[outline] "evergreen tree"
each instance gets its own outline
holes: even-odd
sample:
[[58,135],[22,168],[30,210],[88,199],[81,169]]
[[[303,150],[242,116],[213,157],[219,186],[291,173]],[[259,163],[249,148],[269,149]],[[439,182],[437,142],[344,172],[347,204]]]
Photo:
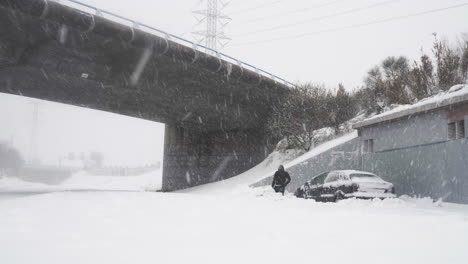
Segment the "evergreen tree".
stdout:
[[408,81],[408,76],[410,71],[409,66],[408,60],[405,56],[396,57],[390,56],[385,59],[381,64],[383,72],[385,77],[384,84],[384,93],[386,98],[390,104],[405,104],[410,103],[410,99],[406,90],[406,88]]
[[345,90],[344,85],[340,83],[338,86],[338,90],[335,96],[332,95],[329,100],[333,101],[332,102],[330,109],[330,124],[334,129],[336,134],[340,134],[340,125],[352,118],[356,113],[356,106],[351,95]]
[[436,69],[438,85],[439,89],[445,91],[454,85],[461,83],[462,79],[459,73],[460,61],[460,57],[455,50],[451,49],[446,42],[438,40],[436,34],[433,46],[433,52],[436,59],[437,71]]
[[468,39],[467,42],[466,40],[463,48],[462,46],[462,53],[460,65],[460,69],[462,77],[462,78],[465,83],[468,82]]

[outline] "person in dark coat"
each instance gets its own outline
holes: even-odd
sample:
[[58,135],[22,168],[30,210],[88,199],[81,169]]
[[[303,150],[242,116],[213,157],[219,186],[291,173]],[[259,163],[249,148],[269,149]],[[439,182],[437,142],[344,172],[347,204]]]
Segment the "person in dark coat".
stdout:
[[291,180],[289,173],[285,171],[283,165],[280,165],[277,171],[275,172],[272,184],[272,187],[276,193],[281,192],[284,196],[285,188],[290,182]]

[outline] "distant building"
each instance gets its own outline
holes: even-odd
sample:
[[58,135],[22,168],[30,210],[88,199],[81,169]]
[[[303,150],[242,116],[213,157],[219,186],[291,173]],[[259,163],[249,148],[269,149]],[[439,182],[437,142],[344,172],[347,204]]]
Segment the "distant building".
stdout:
[[423,100],[413,105],[400,107],[355,124],[353,128],[357,129],[361,144],[360,167],[365,170],[374,172],[395,183],[401,194],[429,196],[434,198],[441,197],[449,201],[468,202],[468,85],[455,86],[445,94]]

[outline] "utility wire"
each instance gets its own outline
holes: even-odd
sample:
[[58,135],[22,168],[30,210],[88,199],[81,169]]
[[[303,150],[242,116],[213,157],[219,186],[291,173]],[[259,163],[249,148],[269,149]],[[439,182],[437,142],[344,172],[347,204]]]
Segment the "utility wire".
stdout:
[[328,15],[315,17],[293,23],[285,24],[281,25],[260,30],[253,31],[232,36],[235,37],[246,36],[255,34],[260,33],[272,31],[284,28],[305,24],[321,20],[345,15],[370,9],[378,7],[400,1],[401,0],[387,0],[389,1],[385,1],[365,6],[365,7],[356,8],[345,11],[335,13]]
[[314,10],[332,5],[342,2],[347,1],[345,0],[335,0],[330,2],[324,3],[310,7],[302,8],[286,12],[281,12],[274,14],[245,21],[244,23],[240,23],[240,25],[248,24],[259,21],[268,19],[269,18],[277,18],[278,16],[282,16],[290,14],[300,13],[309,11]]
[[351,26],[338,27],[320,31],[316,31],[302,34],[298,35],[293,35],[285,37],[276,38],[260,41],[245,42],[243,43],[232,45],[230,46],[242,46],[263,43],[287,39],[294,39],[301,38],[309,36],[332,32],[343,31],[348,29],[364,27],[366,26],[380,24],[388,22],[410,18],[429,14],[436,13],[452,9],[460,8],[461,7],[468,6],[468,2],[446,7],[428,10],[421,12],[413,13],[405,15],[392,17],[386,19],[376,20],[365,23],[350,25]]
[[233,1],[235,0],[230,0],[229,3],[230,3],[229,5],[230,7],[234,7],[245,6],[246,2],[248,2],[248,4],[257,4],[265,1],[263,0],[264,1],[260,0],[251,0],[245,1],[239,0]]
[[283,0],[275,0],[277,1],[272,1],[263,3],[253,7],[249,8],[243,9],[236,11],[228,13],[229,16],[238,14],[247,12],[256,10],[264,7],[269,5],[273,5],[285,1]]

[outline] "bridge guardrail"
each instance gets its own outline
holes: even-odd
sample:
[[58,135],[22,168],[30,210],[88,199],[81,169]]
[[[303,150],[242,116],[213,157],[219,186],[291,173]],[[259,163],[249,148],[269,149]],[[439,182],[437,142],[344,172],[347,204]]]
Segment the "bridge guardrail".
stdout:
[[[274,74],[258,68],[248,63],[238,59],[226,54],[197,43],[167,32],[145,24],[105,10],[103,10],[80,1],[74,0],[42,0],[46,2],[51,1],[62,3],[66,2],[77,5],[78,7],[82,7],[79,10],[90,13],[92,15],[96,15],[104,17],[104,15],[109,15],[108,19],[114,18],[129,22],[131,27],[141,29],[139,30],[146,29],[152,31],[149,33],[157,33],[157,35],[166,39],[167,40],[171,40],[188,47],[193,48],[200,49],[213,52],[216,56],[221,58],[234,64],[247,68],[256,72],[257,73],[274,80],[282,82],[286,85],[292,87],[297,87],[294,83],[288,81]],[[93,9],[94,14],[88,11]],[[69,6],[76,8],[73,4]]]

